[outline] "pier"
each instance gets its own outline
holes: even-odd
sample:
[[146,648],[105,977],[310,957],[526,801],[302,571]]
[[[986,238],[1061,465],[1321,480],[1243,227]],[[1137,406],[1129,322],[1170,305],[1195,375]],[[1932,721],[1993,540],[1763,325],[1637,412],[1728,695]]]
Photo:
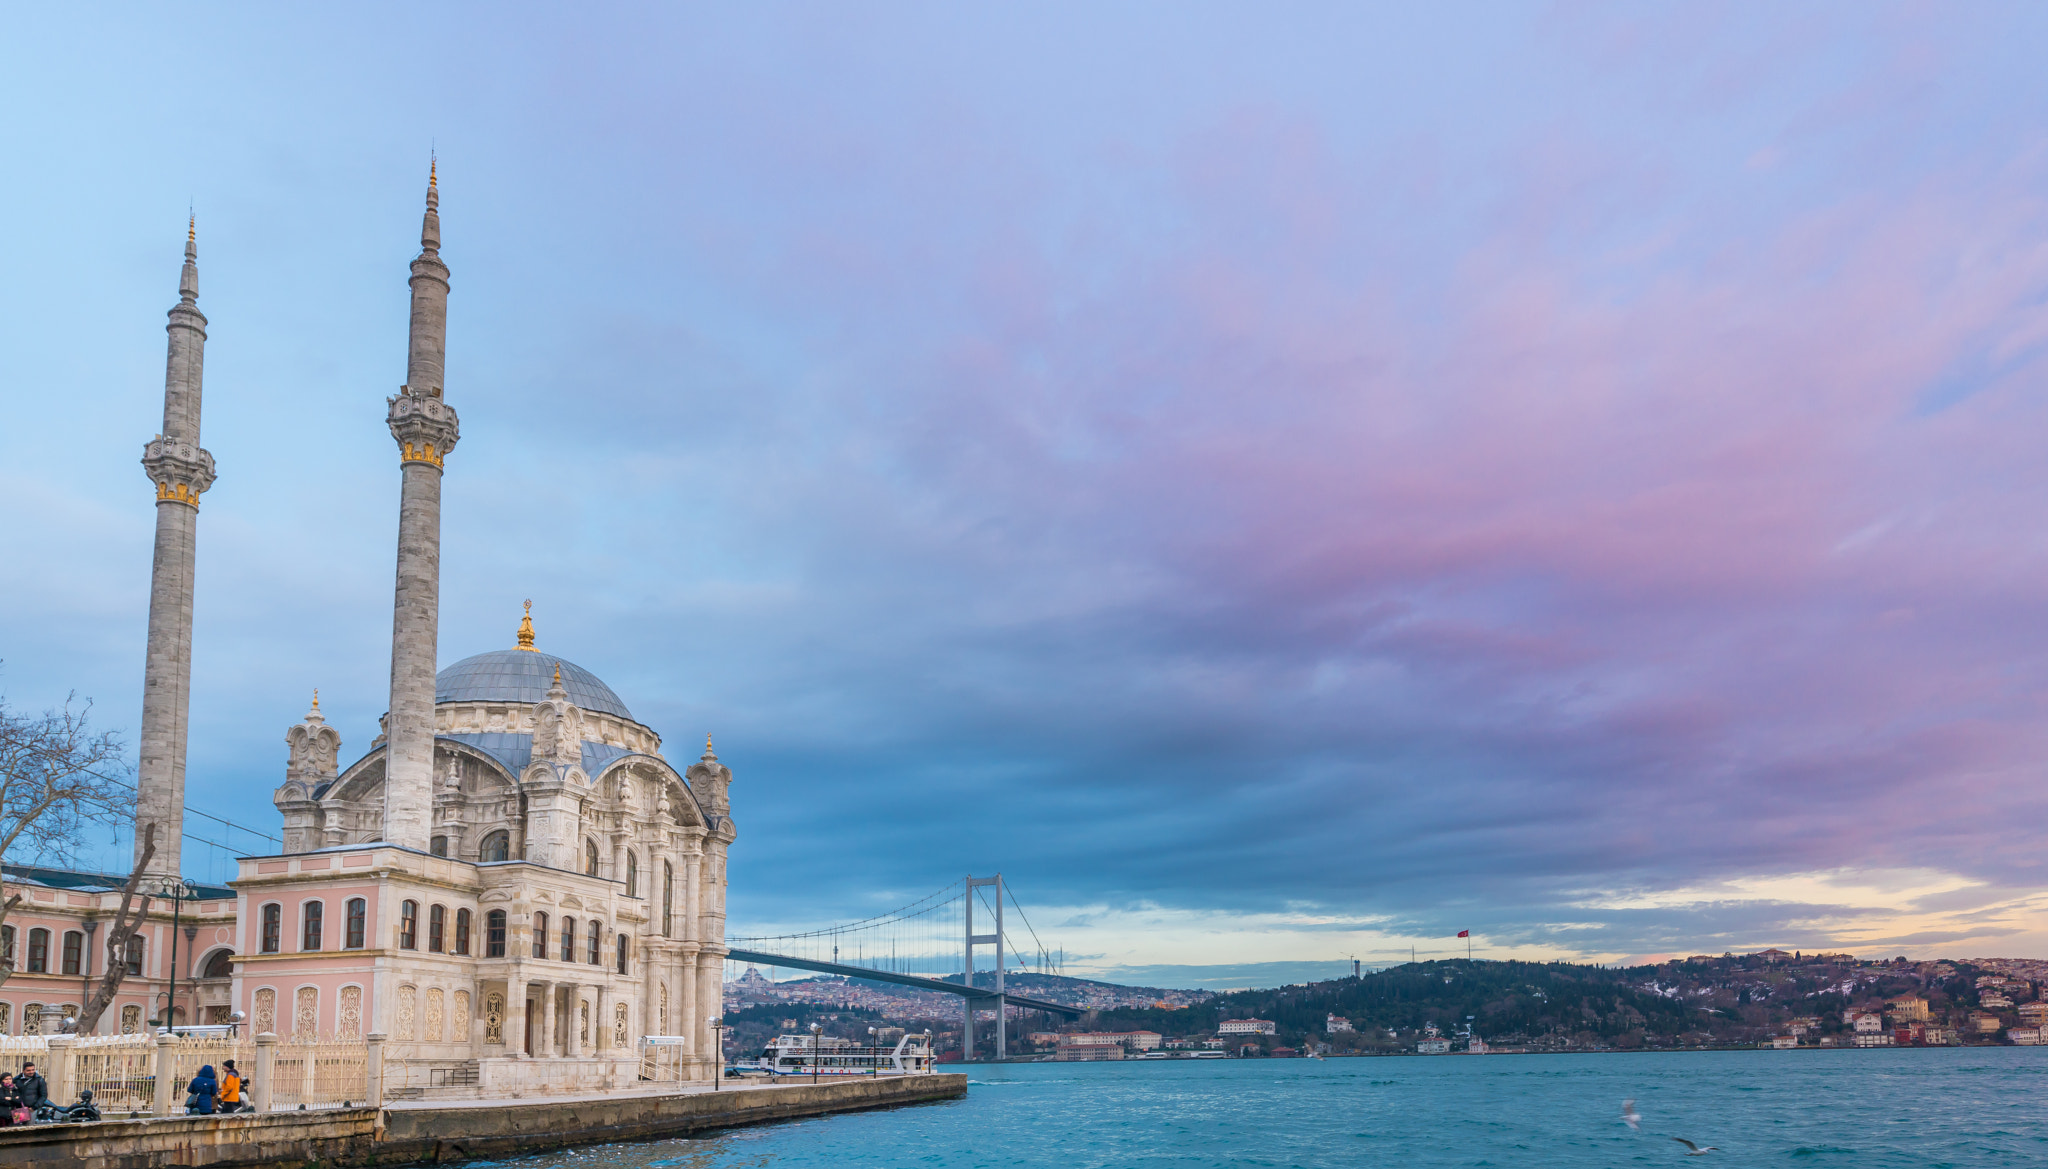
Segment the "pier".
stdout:
[[0,1163],[14,1167],[63,1165],[67,1169],[153,1169],[172,1166],[378,1166],[449,1162],[589,1144],[682,1137],[721,1129],[833,1113],[934,1102],[965,1096],[968,1078],[960,1073],[875,1078],[851,1077],[829,1082],[678,1089],[675,1085],[600,1094],[457,1102],[397,1101],[381,1106],[23,1126],[0,1129]]

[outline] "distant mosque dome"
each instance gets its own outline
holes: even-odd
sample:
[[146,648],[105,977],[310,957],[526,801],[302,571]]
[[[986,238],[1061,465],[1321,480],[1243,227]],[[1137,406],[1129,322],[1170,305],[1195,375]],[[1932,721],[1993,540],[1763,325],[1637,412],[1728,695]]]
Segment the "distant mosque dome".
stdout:
[[562,683],[570,701],[582,709],[609,714],[638,722],[611,688],[588,670],[554,655],[522,648],[479,653],[448,666],[436,675],[436,702],[501,702],[531,705],[544,701],[559,665]]

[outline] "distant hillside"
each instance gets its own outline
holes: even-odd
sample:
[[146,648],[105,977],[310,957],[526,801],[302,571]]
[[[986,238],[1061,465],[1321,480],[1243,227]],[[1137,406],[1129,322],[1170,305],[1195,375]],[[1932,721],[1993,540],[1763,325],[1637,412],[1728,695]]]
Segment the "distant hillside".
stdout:
[[[2048,977],[2013,959],[1966,963],[1853,962],[1836,957],[1771,963],[1749,956],[1626,968],[1574,964],[1456,960],[1413,963],[1357,978],[1271,989],[1223,993],[1181,1010],[1122,1008],[1097,1012],[1084,1023],[1089,1030],[1155,1030],[1168,1037],[1212,1035],[1222,1019],[1256,1017],[1277,1023],[1276,1045],[1327,1040],[1337,1049],[1386,1050],[1412,1046],[1416,1032],[1433,1021],[1448,1035],[1467,1024],[1490,1044],[1538,1049],[1666,1047],[1754,1042],[1786,1031],[1793,1018],[1813,1018],[1811,1036],[1843,1035],[1850,1029],[1841,1016],[1849,1008],[1882,1009],[1885,998],[1912,993],[1927,998],[1932,1019],[1962,1028],[1968,1012],[1984,1008],[1975,979],[1996,972],[2011,979],[2004,1008],[1989,1000],[2004,1026],[2018,1026],[2017,1005],[2035,994],[2022,970]],[[1332,1013],[1352,1022],[1353,1033],[1328,1034],[1324,1022]]]

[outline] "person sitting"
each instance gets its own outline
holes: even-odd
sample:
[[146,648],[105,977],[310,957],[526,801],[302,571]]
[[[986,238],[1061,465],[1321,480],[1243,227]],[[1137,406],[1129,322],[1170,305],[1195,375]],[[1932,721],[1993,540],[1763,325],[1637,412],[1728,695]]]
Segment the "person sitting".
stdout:
[[24,1063],[21,1073],[15,1077],[15,1089],[20,1098],[21,1106],[28,1108],[32,1116],[40,1109],[49,1104],[47,1082],[39,1074],[33,1061]]
[[215,1113],[219,1087],[213,1066],[204,1064],[189,1083],[186,1111],[187,1115],[210,1115]]
[[17,1114],[22,1108],[21,1099],[12,1074],[0,1072],[0,1125],[12,1125],[17,1123]]
[[232,1113],[244,1110],[247,1106],[242,1102],[242,1092],[243,1082],[234,1060],[224,1060],[219,1077],[219,1104],[218,1111],[222,1113]]

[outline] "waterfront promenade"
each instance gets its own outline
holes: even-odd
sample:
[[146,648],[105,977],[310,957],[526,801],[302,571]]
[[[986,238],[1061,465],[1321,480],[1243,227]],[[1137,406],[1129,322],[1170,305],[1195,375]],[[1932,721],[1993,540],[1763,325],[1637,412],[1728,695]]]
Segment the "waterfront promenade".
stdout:
[[817,1083],[745,1084],[714,1091],[708,1086],[661,1086],[602,1093],[484,1101],[393,1100],[384,1106],[193,1117],[165,1117],[0,1129],[0,1164],[11,1166],[65,1166],[71,1169],[154,1169],[159,1166],[384,1165],[456,1161],[588,1144],[688,1136],[705,1131],[833,1113],[922,1103],[965,1096],[968,1078],[958,1073],[919,1076],[852,1078]]

